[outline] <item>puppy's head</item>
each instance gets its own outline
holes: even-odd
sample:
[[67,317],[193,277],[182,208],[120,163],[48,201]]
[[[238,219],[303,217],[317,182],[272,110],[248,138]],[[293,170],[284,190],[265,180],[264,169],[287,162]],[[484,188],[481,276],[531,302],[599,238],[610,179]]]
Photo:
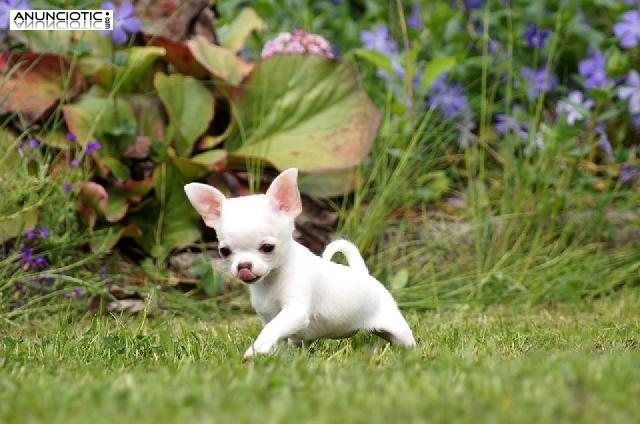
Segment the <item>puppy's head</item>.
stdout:
[[283,262],[290,245],[294,228],[294,219],[302,210],[300,196],[297,184],[297,169],[293,168],[284,171],[273,181],[266,194],[254,195],[228,199],[218,190],[206,184],[190,183],[184,187],[187,196],[194,207],[202,217],[206,225],[215,229],[219,242],[220,255],[227,260],[231,273],[246,283],[251,284],[264,278],[273,270],[278,268]]

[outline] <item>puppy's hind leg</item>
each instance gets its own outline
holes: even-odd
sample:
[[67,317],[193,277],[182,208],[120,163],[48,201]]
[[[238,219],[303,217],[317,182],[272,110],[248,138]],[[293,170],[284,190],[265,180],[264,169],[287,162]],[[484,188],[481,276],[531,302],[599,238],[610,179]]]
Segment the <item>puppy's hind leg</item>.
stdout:
[[393,344],[395,344],[410,348],[416,347],[416,343],[412,332],[401,313],[395,307],[395,310],[380,314],[374,321],[371,327],[371,332],[385,339]]

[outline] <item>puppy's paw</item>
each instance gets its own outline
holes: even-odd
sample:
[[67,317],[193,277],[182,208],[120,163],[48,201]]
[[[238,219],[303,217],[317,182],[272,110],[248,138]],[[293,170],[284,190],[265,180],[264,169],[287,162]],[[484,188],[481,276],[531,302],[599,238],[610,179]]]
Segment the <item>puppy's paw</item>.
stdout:
[[259,355],[266,355],[271,353],[275,350],[275,346],[257,345],[259,344],[253,343],[245,352],[243,357],[246,361],[246,359],[250,359]]

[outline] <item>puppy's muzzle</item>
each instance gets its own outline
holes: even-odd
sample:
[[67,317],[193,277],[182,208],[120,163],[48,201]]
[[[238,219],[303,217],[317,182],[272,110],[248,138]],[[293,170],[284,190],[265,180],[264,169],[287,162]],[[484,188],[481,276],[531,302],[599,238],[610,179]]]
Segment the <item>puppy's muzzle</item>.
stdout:
[[237,274],[238,278],[244,282],[249,284],[257,281],[260,277],[255,274],[252,270],[252,264],[249,262],[242,262],[237,265]]

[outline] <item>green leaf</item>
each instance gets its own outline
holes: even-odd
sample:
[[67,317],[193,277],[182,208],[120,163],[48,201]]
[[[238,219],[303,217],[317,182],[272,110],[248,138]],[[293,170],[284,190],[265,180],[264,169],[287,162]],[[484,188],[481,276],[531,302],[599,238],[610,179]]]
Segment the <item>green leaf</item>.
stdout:
[[187,247],[200,238],[201,219],[186,197],[183,188],[185,184],[198,178],[202,172],[202,165],[194,164],[183,158],[171,157],[157,167],[154,174],[156,195],[154,199],[135,212],[130,212],[128,220],[142,230],[142,235],[138,241],[147,253],[151,254],[154,258],[163,261],[173,249]]
[[223,286],[223,281],[213,268],[210,260],[206,256],[202,256],[195,259],[192,263],[189,269],[189,273],[191,277],[198,278],[205,293],[210,296],[215,296],[219,293]]
[[207,129],[214,113],[214,100],[210,91],[200,82],[191,77],[176,74],[168,76],[162,73],[157,73],[154,79],[154,85],[169,117],[169,126],[167,130],[168,137],[172,138],[179,156],[187,156],[191,154],[195,142]]
[[[124,126],[137,127],[135,116],[129,104],[121,99],[110,99],[98,96],[92,93],[83,94],[74,104],[62,106],[63,111],[68,129],[78,136],[78,143],[83,146],[89,141],[95,138],[101,138],[106,134],[110,133],[115,127]],[[104,147],[109,151],[109,146],[104,146],[103,142]]]
[[[18,144],[16,135],[11,131],[6,128],[0,127],[0,177],[4,177],[5,175],[9,175],[13,173],[16,165],[21,159],[21,157],[17,150]],[[2,188],[2,183],[0,183],[0,188]]]
[[89,245],[91,251],[95,253],[102,252],[110,252],[121,238],[126,237],[130,237],[135,238],[141,235],[140,229],[133,225],[129,225],[125,227],[116,225],[94,231],[91,237]]
[[267,25],[258,15],[252,7],[244,7],[234,20],[228,24],[218,29],[218,38],[221,45],[235,53],[239,52],[244,46],[247,40],[253,32],[263,32],[267,29]]
[[0,244],[1,244],[13,238],[17,237],[25,232],[34,229],[38,221],[38,214],[36,210],[24,210],[7,216],[0,216]]
[[211,150],[201,153],[190,158],[193,162],[204,165],[212,169],[213,169],[220,165],[224,164],[227,158],[227,154],[226,150],[218,149],[214,149],[216,150]]
[[407,286],[409,279],[409,273],[406,268],[402,268],[393,277],[390,282],[390,288],[393,290],[401,289]]
[[379,69],[391,74],[394,72],[393,69],[391,59],[386,55],[380,52],[372,50],[360,49],[356,49],[355,52],[356,55],[365,60]]
[[305,172],[323,172],[350,168],[359,164],[369,151],[380,121],[379,113],[366,93],[360,86],[352,70],[347,64],[316,55],[276,55],[258,63],[249,78],[240,89],[232,92],[236,125],[227,142],[228,151],[237,155],[262,159],[281,169],[296,167]]
[[443,196],[449,189],[451,182],[444,171],[434,171],[423,175],[416,179],[415,186],[420,187],[412,191],[414,195],[418,196],[424,201],[432,201],[437,200]]
[[204,37],[197,36],[193,39],[186,42],[194,58],[206,69],[214,76],[233,86],[237,86],[252,69],[252,65],[239,58],[232,50],[213,44]]
[[[154,63],[158,58],[163,57],[165,53],[165,49],[160,47],[132,47],[126,50],[117,53],[124,55],[119,62],[123,64],[115,63],[102,67],[96,72],[95,79],[99,85],[108,90],[118,92],[130,92],[140,88],[143,83],[149,80],[149,74],[152,72]],[[145,89],[149,87],[141,87]]]
[[326,198],[335,197],[351,192],[357,187],[359,167],[349,169],[308,174],[301,174],[298,179],[298,185],[300,190],[304,193],[313,197]]
[[9,31],[7,35],[23,44],[27,45],[30,51],[40,53],[51,53],[66,56],[72,52],[81,53],[95,57],[105,58],[110,55],[113,47],[110,38],[102,35],[97,31],[87,30],[53,30],[51,31]]
[[118,160],[112,157],[105,157],[103,158],[98,158],[97,161],[100,166],[104,168],[108,169],[113,176],[120,181],[125,181],[131,179],[131,173],[129,168],[124,164]]
[[455,58],[450,56],[440,56],[430,61],[425,67],[420,84],[420,90],[424,90],[429,88],[437,78],[450,70],[456,63]]

